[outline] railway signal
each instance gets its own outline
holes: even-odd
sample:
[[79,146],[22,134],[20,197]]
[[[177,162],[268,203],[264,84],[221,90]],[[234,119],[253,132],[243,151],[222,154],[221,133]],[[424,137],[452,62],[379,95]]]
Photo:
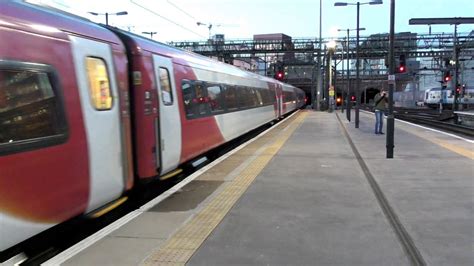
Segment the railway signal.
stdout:
[[450,71],[445,71],[443,77],[443,81],[445,82],[449,82],[452,78],[451,79],[451,75]]
[[399,66],[398,71],[400,73],[404,73],[406,70],[405,66]]
[[282,71],[278,71],[275,76],[275,79],[280,80],[280,81],[284,79],[284,72]]
[[399,65],[397,71],[398,69],[398,73],[405,73],[406,71],[406,62],[405,55],[400,55],[399,60]]
[[283,80],[285,76],[284,70],[284,66],[281,62],[277,64],[276,67],[275,75],[275,79],[282,81]]
[[461,96],[464,90],[465,86],[466,85],[462,85],[462,87],[459,83],[456,87],[455,93],[459,96],[460,94]]

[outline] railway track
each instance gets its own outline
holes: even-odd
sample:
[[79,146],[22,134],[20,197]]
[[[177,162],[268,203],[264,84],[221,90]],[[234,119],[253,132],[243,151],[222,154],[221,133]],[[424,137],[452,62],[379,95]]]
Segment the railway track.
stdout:
[[443,130],[469,137],[470,138],[474,138],[474,128],[467,126],[456,124],[452,121],[446,122],[448,121],[437,120],[425,117],[419,115],[405,114],[401,114],[397,113],[399,114],[394,114],[395,118],[406,121],[418,124],[426,125],[434,128]]
[[455,123],[455,118],[453,112],[450,110],[446,110],[441,113],[437,110],[424,109],[416,108],[396,108],[394,111],[394,117],[398,119],[410,122],[417,124],[429,126],[433,128],[442,130],[465,136],[470,138],[474,138],[474,128],[469,126],[458,124]]

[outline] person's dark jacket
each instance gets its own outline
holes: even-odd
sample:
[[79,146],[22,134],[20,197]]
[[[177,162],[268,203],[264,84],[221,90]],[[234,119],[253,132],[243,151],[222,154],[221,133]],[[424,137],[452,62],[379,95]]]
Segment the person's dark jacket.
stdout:
[[386,103],[388,102],[387,100],[387,96],[382,96],[381,93],[377,93],[374,98],[374,102],[376,105],[375,104],[374,110],[386,111]]

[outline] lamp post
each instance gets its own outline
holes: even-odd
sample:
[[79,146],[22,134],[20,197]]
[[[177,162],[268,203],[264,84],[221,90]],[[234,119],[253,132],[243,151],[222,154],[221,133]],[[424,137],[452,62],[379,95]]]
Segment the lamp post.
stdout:
[[[393,158],[394,148],[394,126],[393,103],[393,96],[395,88],[394,81],[389,83],[388,108],[387,122],[386,149],[386,158]],[[389,47],[389,73],[391,76],[395,75],[395,59],[394,55],[395,27],[394,25],[395,21],[395,0],[391,0],[390,9],[390,24]]]
[[326,46],[328,50],[328,71],[327,69],[329,76],[328,83],[327,88],[328,86],[328,100],[329,104],[328,106],[328,110],[330,113],[333,109],[334,103],[334,94],[335,94],[333,85],[333,81],[332,60],[333,54],[335,50],[337,44],[333,39],[326,44]]
[[[351,31],[355,31],[358,29],[351,29],[347,28],[349,29],[338,29],[338,31],[346,31],[347,33],[347,87],[346,104],[346,108],[347,110],[346,117],[349,122],[351,119],[351,113],[350,88],[349,83],[350,85],[350,67],[349,42],[349,32]],[[366,30],[366,28],[359,28],[359,32],[360,31]]]
[[[319,7],[319,37],[317,58],[317,80],[316,91],[317,89],[316,95],[316,110],[321,110],[321,106],[322,86],[322,82],[321,63],[322,37],[322,0],[320,0]],[[313,108],[314,106],[314,101],[313,103]]]
[[106,21],[106,25],[110,25],[108,23],[108,16],[111,15],[121,16],[122,15],[126,15],[129,13],[126,11],[120,11],[122,12],[110,13],[107,12],[105,13],[87,12],[95,16],[101,15],[105,15]]
[[197,26],[206,26],[208,28],[209,40],[211,40],[211,29],[214,27],[218,27],[222,26],[220,24],[216,25],[214,25],[210,23],[206,24],[207,23],[197,22],[196,21]]
[[360,28],[359,27],[359,23],[360,5],[364,5],[368,4],[371,5],[375,5],[382,4],[382,0],[375,0],[377,1],[370,2],[366,2],[362,3],[358,2],[354,4],[354,3],[341,2],[337,2],[333,5],[335,6],[339,6],[356,5],[357,7],[357,20],[356,33],[357,31],[356,40],[356,95],[355,116],[355,128],[359,128],[359,117],[360,99],[359,90],[360,86],[359,73],[359,32]]
[[144,34],[150,35],[150,39],[153,39],[153,35],[157,34],[157,32],[141,32]]

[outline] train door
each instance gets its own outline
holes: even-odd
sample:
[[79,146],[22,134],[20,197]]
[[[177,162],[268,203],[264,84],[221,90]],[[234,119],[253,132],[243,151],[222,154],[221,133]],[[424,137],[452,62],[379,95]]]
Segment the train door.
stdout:
[[[172,62],[170,58],[154,55],[153,56],[154,68],[159,100],[159,126],[158,124],[161,152],[161,174],[166,173],[174,169],[178,166],[181,154],[181,123],[178,105],[177,102],[177,94]],[[157,162],[159,162],[160,158],[157,158]],[[158,152],[156,156],[160,156]]]
[[78,83],[81,106],[87,140],[90,183],[90,191],[87,212],[94,210],[106,203],[119,197],[125,189],[125,175],[122,164],[122,155],[124,148],[121,140],[120,111],[118,95],[111,48],[108,44],[78,37],[70,36],[73,51],[74,65]]
[[278,117],[282,117],[284,113],[283,112],[283,93],[282,89],[283,89],[281,85],[277,85],[276,93],[277,95],[278,114]]

